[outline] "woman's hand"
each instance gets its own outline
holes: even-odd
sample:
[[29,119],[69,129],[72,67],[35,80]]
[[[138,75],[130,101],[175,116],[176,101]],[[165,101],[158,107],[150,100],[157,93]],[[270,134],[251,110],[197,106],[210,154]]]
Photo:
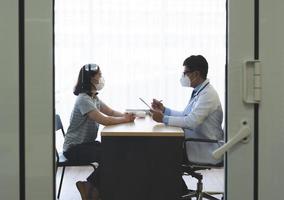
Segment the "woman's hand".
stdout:
[[165,109],[164,105],[161,103],[161,101],[154,99],[153,98],[153,103],[152,101],[151,105],[153,109],[154,110],[158,110],[162,112],[163,113]]
[[136,117],[134,113],[124,113],[124,116],[123,117],[125,118],[125,122],[133,122],[134,121]]

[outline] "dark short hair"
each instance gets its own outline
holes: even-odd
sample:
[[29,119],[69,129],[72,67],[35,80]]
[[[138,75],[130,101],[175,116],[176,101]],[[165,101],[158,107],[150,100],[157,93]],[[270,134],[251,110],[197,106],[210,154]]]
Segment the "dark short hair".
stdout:
[[91,78],[99,72],[100,70],[99,66],[95,64],[85,64],[80,70],[77,81],[76,85],[75,85],[73,93],[77,96],[78,95],[81,93],[86,93],[91,96],[91,92],[92,88]]
[[191,55],[191,56],[185,59],[183,63],[183,66],[187,67],[190,71],[199,71],[201,75],[201,77],[205,79],[207,78],[208,68],[208,64],[206,59],[201,55]]

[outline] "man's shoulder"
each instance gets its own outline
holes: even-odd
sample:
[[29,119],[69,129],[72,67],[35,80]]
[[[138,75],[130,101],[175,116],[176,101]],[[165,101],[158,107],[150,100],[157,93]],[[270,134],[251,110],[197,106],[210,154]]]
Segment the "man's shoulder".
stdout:
[[209,83],[207,86],[208,87],[206,87],[199,93],[205,95],[207,94],[208,95],[218,95],[216,89],[213,87],[214,86]]
[[203,88],[205,89],[201,91],[198,96],[201,98],[199,99],[208,99],[206,100],[210,99],[217,102],[218,101],[219,103],[219,96],[217,92],[214,87],[210,84],[205,88]]

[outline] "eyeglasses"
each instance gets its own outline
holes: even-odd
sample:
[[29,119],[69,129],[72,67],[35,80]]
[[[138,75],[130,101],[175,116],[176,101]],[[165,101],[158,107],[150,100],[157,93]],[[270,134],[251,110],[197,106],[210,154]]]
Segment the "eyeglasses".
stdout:
[[97,71],[99,68],[100,67],[96,64],[88,64],[84,65],[85,72],[86,71]]

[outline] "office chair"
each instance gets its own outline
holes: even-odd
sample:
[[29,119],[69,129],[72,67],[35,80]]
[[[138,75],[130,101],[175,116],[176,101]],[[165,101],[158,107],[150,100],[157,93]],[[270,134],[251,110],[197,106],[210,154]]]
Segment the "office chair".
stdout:
[[[209,170],[213,168],[222,168],[224,164],[223,165],[223,161],[219,163],[215,164],[207,164],[193,163],[189,161],[186,159],[185,163],[182,164],[183,175],[188,175],[193,177],[197,179],[197,185],[196,190],[192,190],[190,189],[187,194],[182,196],[180,200],[190,200],[194,197],[198,200],[206,199],[213,200],[220,200],[212,195],[222,195],[221,200],[222,200],[223,200],[224,196],[224,192],[209,192],[203,191],[203,184],[202,179],[203,181],[203,175],[199,172],[197,171],[204,170]],[[186,138],[184,142],[184,147],[187,142],[196,142],[215,143],[219,143],[222,141],[206,139],[192,138]],[[184,148],[185,154],[186,156],[186,148]]]
[[[62,170],[60,182],[57,197],[57,199],[59,199],[61,191],[65,169],[66,167],[81,166],[90,166],[94,168],[94,170],[95,170],[98,164],[96,163],[83,163],[67,161],[69,160],[64,156],[62,152],[58,152],[55,146],[56,158],[56,172],[58,168],[58,167],[62,167]],[[55,133],[60,132],[62,133],[63,137],[65,137],[65,133],[60,116],[57,114],[56,113],[55,124]],[[60,130],[62,131],[59,131]]]

